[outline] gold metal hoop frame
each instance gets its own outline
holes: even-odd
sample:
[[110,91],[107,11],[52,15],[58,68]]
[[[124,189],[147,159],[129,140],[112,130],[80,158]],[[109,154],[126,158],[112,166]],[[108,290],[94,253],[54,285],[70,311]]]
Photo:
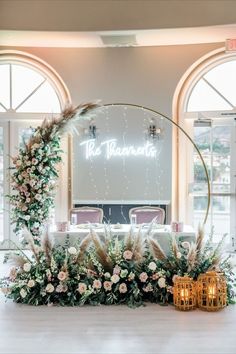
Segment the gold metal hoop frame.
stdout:
[[[104,107],[118,107],[116,106],[124,107],[128,107],[141,109],[162,117],[169,121],[169,122],[175,126],[183,133],[193,146],[197,152],[202,163],[206,177],[207,189],[207,198],[208,196],[206,212],[204,217],[203,226],[206,222],[208,217],[210,205],[210,182],[208,173],[207,168],[202,155],[199,149],[193,140],[185,130],[178,124],[172,120],[172,119],[158,111],[141,105],[128,103],[107,103],[101,105],[94,109],[94,113],[97,109],[101,109]],[[70,169],[69,173],[70,179],[72,178],[71,174],[72,174],[71,168],[68,169]],[[69,197],[70,203],[68,204],[72,204],[72,197],[70,194],[70,199]],[[70,192],[72,193],[71,189],[70,187]],[[70,152],[69,155],[71,155]]]

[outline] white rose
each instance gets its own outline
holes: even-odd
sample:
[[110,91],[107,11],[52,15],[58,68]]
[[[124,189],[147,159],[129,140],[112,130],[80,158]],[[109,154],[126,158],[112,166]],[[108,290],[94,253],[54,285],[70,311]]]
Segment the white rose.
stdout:
[[27,296],[27,294],[26,290],[22,288],[20,291],[20,294],[23,299]]
[[148,266],[149,269],[153,271],[155,271],[157,267],[155,262],[150,262]]
[[117,274],[113,274],[111,278],[112,283],[116,283],[119,282],[120,278]]
[[40,201],[42,198],[43,197],[39,194],[36,194],[35,197],[36,200]]
[[74,247],[69,247],[68,249],[68,253],[72,255],[75,255],[77,253],[77,249]]
[[30,219],[30,215],[27,215],[23,218],[27,221],[31,220]]
[[54,290],[54,286],[50,283],[48,284],[47,285],[45,290],[47,291],[45,292],[52,293]]
[[162,288],[166,287],[166,282],[165,278],[162,277],[158,279],[158,285],[161,289]]
[[26,272],[30,272],[31,268],[31,264],[29,263],[24,263],[23,268],[24,271]]
[[30,279],[27,284],[28,287],[31,288],[35,286],[35,281],[32,279]]
[[107,271],[104,275],[104,277],[108,279],[111,278],[111,274],[108,272]]

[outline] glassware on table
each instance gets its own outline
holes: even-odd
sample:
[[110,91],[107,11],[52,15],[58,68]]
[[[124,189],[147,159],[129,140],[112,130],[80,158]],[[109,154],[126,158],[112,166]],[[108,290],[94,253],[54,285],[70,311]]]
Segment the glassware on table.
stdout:
[[131,225],[136,225],[137,221],[137,218],[136,214],[131,214]]
[[74,226],[77,224],[77,215],[72,213],[71,216],[71,225]]

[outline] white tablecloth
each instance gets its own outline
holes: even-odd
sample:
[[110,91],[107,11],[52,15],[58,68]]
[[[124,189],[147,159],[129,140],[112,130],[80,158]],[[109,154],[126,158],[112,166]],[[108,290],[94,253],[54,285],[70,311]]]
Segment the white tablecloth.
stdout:
[[[64,244],[67,237],[69,238],[70,245],[73,245],[87,236],[90,231],[89,226],[85,225],[82,227],[78,226],[74,227],[69,231],[65,232],[52,231],[51,234],[53,237],[56,245],[60,244]],[[164,225],[161,228],[159,224],[157,227],[153,226],[152,231],[152,236],[157,239],[160,245],[165,252],[168,252],[170,249],[170,242],[173,234],[169,225]],[[184,224],[183,232],[177,233],[173,233],[177,240],[184,241],[190,241],[188,242],[195,241],[196,233],[192,227]],[[129,231],[131,226],[128,224],[118,225],[110,226],[111,235],[116,236],[120,238],[125,236]],[[104,235],[104,226],[99,225],[91,228],[100,236]],[[142,227],[142,231],[144,238],[149,227]],[[138,232],[139,227],[134,227],[134,232]]]

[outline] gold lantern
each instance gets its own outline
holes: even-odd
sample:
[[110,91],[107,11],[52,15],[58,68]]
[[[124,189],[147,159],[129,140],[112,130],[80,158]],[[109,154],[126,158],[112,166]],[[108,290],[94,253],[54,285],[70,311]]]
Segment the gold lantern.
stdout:
[[197,283],[197,295],[198,305],[200,309],[208,311],[217,311],[221,309],[226,306],[227,302],[227,287],[225,277],[220,273],[214,271],[210,271],[199,275]]
[[187,311],[195,309],[196,305],[196,287],[195,283],[193,279],[187,276],[183,276],[185,277],[177,277],[174,283],[173,292],[173,298],[175,307],[180,310]]

